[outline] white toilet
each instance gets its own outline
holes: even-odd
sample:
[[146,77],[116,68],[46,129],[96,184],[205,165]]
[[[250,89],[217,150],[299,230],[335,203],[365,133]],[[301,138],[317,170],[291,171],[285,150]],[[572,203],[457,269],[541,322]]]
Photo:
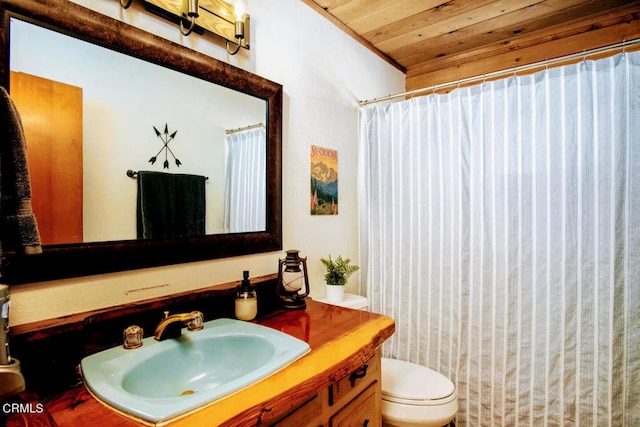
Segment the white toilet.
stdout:
[[[440,427],[448,424],[454,419],[458,408],[457,395],[454,385],[449,379],[435,371],[413,363],[387,358],[382,358],[382,413],[384,426],[405,427]],[[364,310],[368,309],[368,300],[361,296],[345,293],[344,302],[329,302],[322,298],[318,301],[350,308]]]

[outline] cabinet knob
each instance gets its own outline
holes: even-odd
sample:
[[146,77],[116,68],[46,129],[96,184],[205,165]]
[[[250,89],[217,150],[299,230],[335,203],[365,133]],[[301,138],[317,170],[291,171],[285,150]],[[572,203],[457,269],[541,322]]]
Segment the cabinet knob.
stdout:
[[363,423],[363,427],[367,427],[370,421],[369,419],[365,419]]

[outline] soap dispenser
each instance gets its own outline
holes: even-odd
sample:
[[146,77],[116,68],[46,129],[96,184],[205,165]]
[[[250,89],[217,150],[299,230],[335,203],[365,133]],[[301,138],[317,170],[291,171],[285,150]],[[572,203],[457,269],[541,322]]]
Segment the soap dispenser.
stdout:
[[235,314],[237,319],[247,321],[253,320],[257,314],[257,295],[255,289],[251,285],[249,279],[249,271],[244,271],[242,283],[237,288],[235,303]]

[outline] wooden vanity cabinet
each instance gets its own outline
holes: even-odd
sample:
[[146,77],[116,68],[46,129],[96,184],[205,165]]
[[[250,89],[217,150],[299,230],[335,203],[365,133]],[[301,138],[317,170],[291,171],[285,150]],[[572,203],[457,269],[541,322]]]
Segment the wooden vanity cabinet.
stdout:
[[381,357],[380,350],[377,350],[375,355],[355,371],[349,373],[322,390],[316,395],[273,425],[280,427],[298,427],[303,426],[316,427],[353,427],[357,426],[378,427],[382,426],[381,403]]
[[[394,323],[391,318],[379,314],[340,307],[308,300],[306,310],[275,310],[259,318],[257,323],[281,331],[309,343],[311,352],[270,377],[190,413],[161,424],[172,427],[249,426],[370,426],[381,426],[381,344],[394,333]],[[88,425],[141,427],[143,423],[115,411],[92,396],[73,370],[73,375],[68,378],[76,384],[61,391],[37,397],[55,424],[62,426],[71,425]],[[103,322],[101,330],[110,331],[109,321],[114,320],[124,324],[125,315],[111,312],[105,321],[105,312],[90,312],[76,315],[62,327],[51,327],[49,321],[23,327],[23,334],[41,335],[43,331],[48,331],[38,349],[48,346],[53,335],[61,343],[67,343],[80,331],[88,336],[93,334],[96,323]],[[237,286],[237,281],[172,298],[172,306],[190,305],[206,297],[209,306],[211,301],[224,301]],[[169,305],[165,300],[140,303],[139,313],[153,313]],[[99,345],[92,341],[89,345],[71,349],[65,348],[67,360]],[[272,274],[257,282],[263,291],[276,288],[276,275]],[[40,425],[35,415],[29,418],[28,425]],[[24,420],[16,415],[11,421],[18,420],[13,425],[24,425]],[[123,306],[121,310],[129,312],[133,308]],[[66,334],[63,339],[58,338],[59,333]]]

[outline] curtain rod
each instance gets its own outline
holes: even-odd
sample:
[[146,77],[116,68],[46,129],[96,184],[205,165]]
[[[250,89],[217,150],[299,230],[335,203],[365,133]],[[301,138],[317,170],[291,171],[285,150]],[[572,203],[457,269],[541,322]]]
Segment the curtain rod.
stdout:
[[409,96],[454,86],[481,81],[491,78],[509,75],[519,72],[548,66],[554,64],[570,61],[574,59],[584,58],[595,55],[602,54],[621,49],[624,51],[627,47],[635,45],[640,43],[640,39],[635,39],[631,41],[626,41],[600,48],[585,51],[557,58],[511,68],[457,80],[456,81],[434,85],[429,87],[418,89],[374,99],[358,101],[361,107],[368,105],[401,97]]
[[224,132],[228,135],[230,134],[239,132],[256,128],[260,128],[260,127],[264,128],[264,124],[262,123],[257,123],[259,124],[250,125],[248,126],[235,129],[227,130]]

